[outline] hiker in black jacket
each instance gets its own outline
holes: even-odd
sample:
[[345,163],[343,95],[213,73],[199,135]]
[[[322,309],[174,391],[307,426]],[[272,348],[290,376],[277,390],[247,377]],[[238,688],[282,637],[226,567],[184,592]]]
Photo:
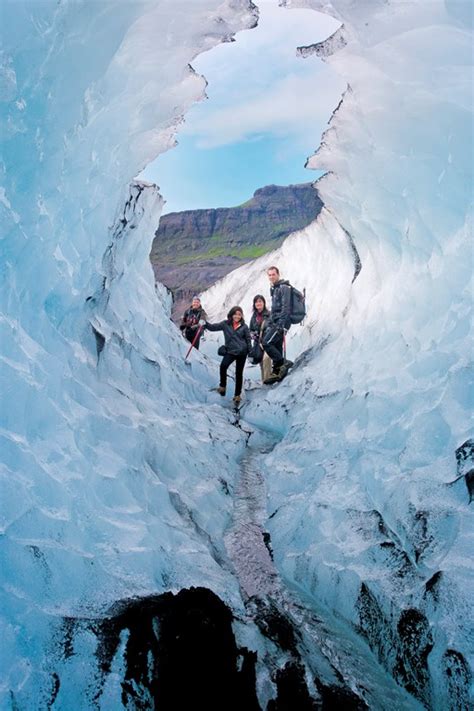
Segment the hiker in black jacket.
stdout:
[[281,279],[279,269],[273,265],[267,271],[271,286],[270,291],[272,300],[271,309],[271,315],[264,332],[262,342],[263,348],[272,360],[272,373],[270,377],[266,378],[264,382],[268,384],[282,380],[286,375],[288,368],[285,361],[283,353],[283,344],[286,331],[290,328],[291,322],[291,287],[288,281]]
[[250,360],[255,364],[261,364],[262,382],[271,375],[271,360],[267,353],[263,350],[262,341],[262,336],[266,325],[270,317],[270,313],[267,308],[265,299],[263,295],[257,294],[253,300],[253,311],[249,326],[250,333],[252,341],[252,349],[250,353]]
[[227,319],[216,324],[206,323],[204,328],[211,331],[223,331],[225,342],[225,353],[223,356],[220,367],[220,384],[217,390],[220,395],[224,396],[226,392],[227,371],[230,365],[235,361],[236,365],[235,391],[233,400],[237,405],[241,400],[241,394],[243,382],[243,372],[247,356],[251,348],[251,342],[250,333],[248,327],[244,322],[243,311],[238,305],[230,309],[227,315]]
[[[190,343],[193,342],[197,334],[200,324],[199,322],[206,319],[206,314],[201,304],[199,297],[194,296],[190,307],[185,312],[179,327],[183,334]],[[201,328],[201,332],[196,339],[194,346],[197,350],[199,348],[202,330]]]

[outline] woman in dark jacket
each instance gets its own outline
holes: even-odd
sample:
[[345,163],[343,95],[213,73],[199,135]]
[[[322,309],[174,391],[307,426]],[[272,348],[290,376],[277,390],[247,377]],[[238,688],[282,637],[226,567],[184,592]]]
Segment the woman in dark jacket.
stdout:
[[255,363],[261,362],[263,353],[264,352],[260,342],[261,338],[262,329],[266,320],[269,318],[270,314],[266,306],[265,298],[262,295],[258,294],[253,298],[253,308],[252,315],[249,326],[250,333],[252,341],[252,357]]
[[236,365],[235,393],[233,399],[235,403],[239,403],[241,399],[241,394],[243,382],[243,372],[247,356],[251,348],[251,342],[250,333],[248,328],[244,321],[242,307],[236,306],[229,311],[226,320],[215,324],[206,323],[204,328],[210,331],[223,331],[225,342],[225,354],[222,359],[220,367],[220,384],[217,390],[222,397],[226,394],[227,371],[230,365],[235,361]]
[[271,360],[262,348],[262,335],[269,318],[270,318],[270,313],[266,306],[264,295],[258,294],[253,298],[253,311],[249,326],[250,333],[252,341],[252,348],[250,357],[254,364],[260,363],[263,382],[271,374]]

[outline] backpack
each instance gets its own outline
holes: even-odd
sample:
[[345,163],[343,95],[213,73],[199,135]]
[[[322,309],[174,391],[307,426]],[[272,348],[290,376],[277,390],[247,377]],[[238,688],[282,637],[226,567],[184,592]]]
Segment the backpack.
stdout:
[[302,292],[290,285],[291,292],[290,303],[290,320],[292,324],[298,324],[302,322],[306,315],[305,294],[305,290]]

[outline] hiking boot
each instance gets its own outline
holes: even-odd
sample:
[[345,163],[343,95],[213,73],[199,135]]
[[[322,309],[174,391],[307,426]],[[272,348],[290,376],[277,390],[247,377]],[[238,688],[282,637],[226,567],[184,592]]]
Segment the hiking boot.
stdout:
[[265,385],[266,384],[269,385],[274,383],[279,382],[280,378],[279,373],[279,369],[277,372],[273,372],[270,376],[263,381]]
[[287,369],[291,368],[294,364],[294,362],[290,360],[285,360],[284,366],[285,365]]
[[221,386],[220,386],[216,388],[216,392],[220,394],[221,396],[225,396],[226,392],[226,388]]
[[277,378],[280,382],[287,374],[289,369],[289,367],[286,361],[278,370]]
[[233,401],[236,405],[240,404],[241,400],[242,399],[240,395],[237,395],[233,397]]

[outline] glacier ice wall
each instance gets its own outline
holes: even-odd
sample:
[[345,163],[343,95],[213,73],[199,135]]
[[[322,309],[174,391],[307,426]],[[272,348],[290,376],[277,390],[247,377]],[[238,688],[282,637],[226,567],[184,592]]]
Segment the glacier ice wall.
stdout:
[[286,0],[285,7],[309,7],[333,14],[344,26],[324,43],[299,49],[304,57],[323,56],[349,85],[309,166],[329,171],[316,185],[326,207],[317,222],[290,237],[279,250],[237,270],[202,295],[207,309],[216,315],[240,300],[249,313],[253,293],[269,293],[264,268],[275,263],[296,286],[307,289],[309,313],[303,327],[291,328],[287,348],[291,359],[304,352],[290,378],[262,398],[253,398],[245,412],[246,420],[278,433],[282,440],[266,459],[269,526],[277,567],[289,584],[309,595],[318,609],[330,610],[363,636],[378,658],[395,679],[428,708],[468,708],[473,656],[472,577],[472,473],[474,446],[472,435],[472,255],[471,208],[472,158],[471,13],[466,2],[371,2]]
[[2,534],[2,708],[45,708],[54,701],[62,708],[89,708],[87,663],[92,664],[93,642],[85,639],[83,665],[67,663],[59,694],[49,671],[56,637],[65,617],[98,617],[116,600],[198,585],[207,586],[236,609],[241,605],[237,582],[221,562],[223,533],[230,514],[229,491],[244,438],[221,408],[204,404],[212,376],[202,361],[183,367],[184,345],[168,316],[168,297],[163,287],[155,288],[147,254],[163,202],[155,186],[129,182],[151,158],[172,146],[174,130],[188,106],[203,97],[205,82],[188,65],[194,56],[256,23],[256,9],[246,0],[197,2],[192,12],[187,4],[140,2],[7,2],[2,5],[1,95],[2,103],[1,217],[2,225],[2,462],[1,530]]
[[[124,634],[100,700],[94,687],[96,640],[88,627],[80,628],[72,649],[64,630],[72,619],[101,620],[114,602],[202,585],[216,593],[241,617],[235,627],[249,648],[257,647],[223,543],[231,515],[230,495],[246,438],[220,406],[208,401],[207,390],[216,375],[203,357],[183,367],[184,346],[168,318],[168,296],[153,280],[148,258],[150,239],[162,205],[156,187],[130,181],[157,153],[172,147],[174,130],[189,105],[203,96],[204,81],[188,67],[193,57],[255,22],[255,7],[243,0],[172,3],[143,0],[134,3],[6,1],[2,7],[3,43],[1,58],[2,142],[1,185],[2,257],[2,413],[2,663],[1,704],[7,708],[120,708]],[[306,2],[297,4],[329,11],[345,24],[332,40],[300,52],[324,56],[350,85],[313,162],[330,172],[318,185],[327,207],[319,222],[292,236],[273,257],[297,286],[306,286],[311,310],[304,327],[290,331],[289,351],[304,354],[290,379],[266,395],[251,398],[244,417],[281,440],[260,462],[267,482],[269,526],[277,573],[324,617],[325,611],[345,629],[364,638],[381,664],[412,696],[405,707],[465,708],[467,704],[469,643],[467,594],[471,580],[466,561],[472,546],[467,518],[473,447],[468,440],[468,368],[469,250],[467,224],[469,163],[467,18],[463,2]],[[228,277],[206,296],[216,316],[227,302],[264,288],[263,259]],[[257,679],[263,700],[274,694],[268,671]],[[60,638],[69,653],[55,660]]]

